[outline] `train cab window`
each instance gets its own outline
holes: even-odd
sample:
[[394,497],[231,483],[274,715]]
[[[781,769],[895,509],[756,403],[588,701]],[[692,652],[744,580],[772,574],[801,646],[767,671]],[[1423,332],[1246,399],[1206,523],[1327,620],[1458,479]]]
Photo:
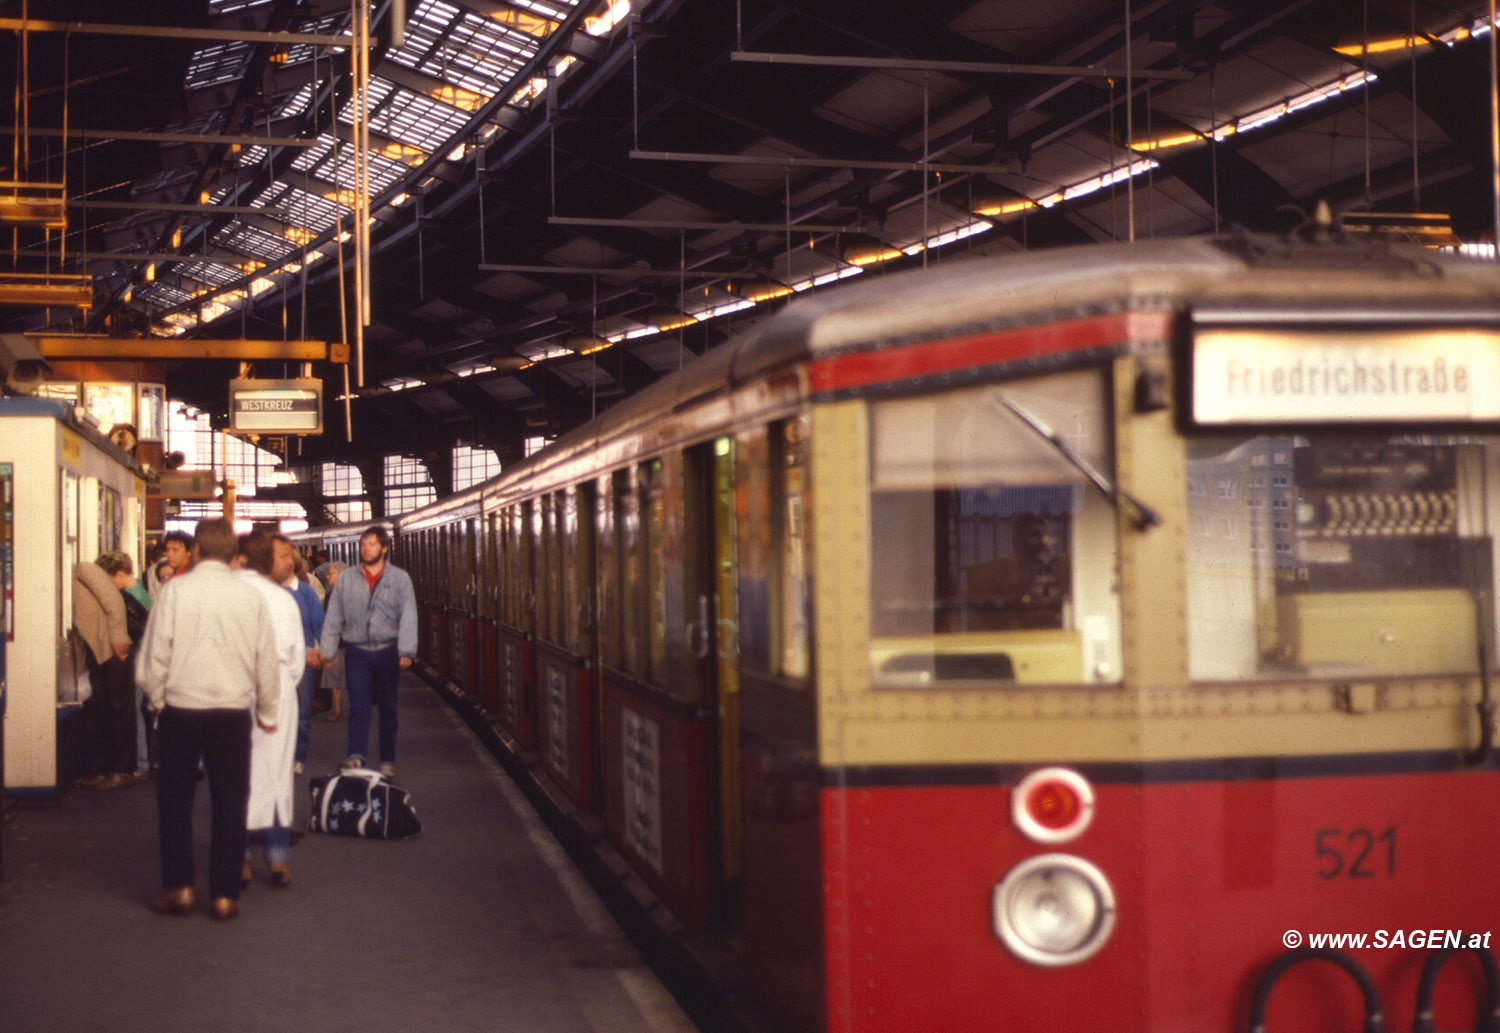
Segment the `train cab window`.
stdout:
[[1326,430],[1310,434],[1198,439],[1188,442],[1188,484],[1228,485],[1228,491],[1188,492],[1189,665],[1192,678],[1203,680],[1470,673],[1479,667],[1479,629],[1494,627],[1495,537],[1500,521],[1500,438],[1431,436],[1385,439]]
[[990,682],[1077,683],[1114,681],[1120,669],[1116,515],[1109,502],[1088,483],[1087,475],[1033,424],[1047,426],[1093,469],[1110,475],[1112,449],[1107,381],[1100,370],[1086,370],[1004,384],[993,383],[874,403],[871,409],[870,606],[872,684],[878,687],[915,687]]

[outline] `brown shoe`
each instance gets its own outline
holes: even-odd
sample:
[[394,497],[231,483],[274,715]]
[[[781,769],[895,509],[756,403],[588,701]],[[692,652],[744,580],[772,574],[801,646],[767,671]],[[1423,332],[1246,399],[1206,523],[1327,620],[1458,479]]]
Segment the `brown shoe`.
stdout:
[[270,868],[270,885],[274,888],[286,888],[292,883],[288,865],[284,863],[271,863]]
[[135,779],[133,775],[119,772],[115,772],[109,775],[93,788],[104,791],[127,788],[135,784]]
[[220,921],[228,921],[237,918],[239,914],[239,909],[235,900],[227,897],[217,897],[212,900],[211,912],[214,919]]
[[192,915],[195,909],[194,890],[190,887],[180,887],[166,892],[154,899],[150,909],[159,914],[181,917]]
[[99,773],[77,779],[75,785],[81,788],[98,789],[106,779],[105,774]]

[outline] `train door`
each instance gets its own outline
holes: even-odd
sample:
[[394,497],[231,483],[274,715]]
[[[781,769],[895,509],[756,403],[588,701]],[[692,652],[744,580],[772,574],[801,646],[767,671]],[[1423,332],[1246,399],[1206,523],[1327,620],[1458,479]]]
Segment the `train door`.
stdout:
[[601,719],[604,815],[611,838],[646,880],[690,928],[705,928],[722,908],[723,843],[717,816],[720,803],[718,660],[716,656],[715,461],[713,444],[664,455],[615,476],[611,485],[612,524],[600,528],[600,556],[619,569],[600,578],[602,608],[618,608],[618,617],[600,618],[604,665]]
[[589,485],[555,491],[541,497],[543,562],[538,571],[540,619],[536,641],[536,662],[540,709],[541,752],[544,766],[582,810],[593,810],[598,798],[598,744],[592,609],[593,579],[592,524],[593,506]]

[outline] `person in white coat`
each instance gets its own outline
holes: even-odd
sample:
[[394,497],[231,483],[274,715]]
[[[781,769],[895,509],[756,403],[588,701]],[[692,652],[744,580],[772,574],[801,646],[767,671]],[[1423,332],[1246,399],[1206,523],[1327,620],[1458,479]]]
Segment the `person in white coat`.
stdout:
[[[280,888],[290,885],[289,854],[294,795],[293,769],[298,713],[297,686],[307,662],[301,616],[294,598],[279,584],[290,572],[292,560],[289,543],[282,556],[271,534],[255,532],[240,539],[246,567],[237,573],[264,597],[273,628],[281,693],[275,727],[271,732],[259,727],[252,730],[249,797],[246,824],[247,832],[262,831],[271,885]],[[250,858],[248,844],[241,874],[242,885],[250,881]]]

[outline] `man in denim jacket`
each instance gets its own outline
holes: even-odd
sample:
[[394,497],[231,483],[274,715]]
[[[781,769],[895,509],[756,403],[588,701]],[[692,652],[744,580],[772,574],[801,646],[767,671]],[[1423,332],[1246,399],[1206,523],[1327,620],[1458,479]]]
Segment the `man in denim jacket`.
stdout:
[[322,657],[333,658],[340,645],[345,646],[345,677],[349,701],[348,758],[341,766],[346,769],[365,766],[372,705],[379,707],[380,773],[390,778],[394,773],[397,731],[397,686],[399,670],[408,668],[417,650],[417,607],[412,583],[407,572],[387,562],[390,540],[385,528],[374,524],[363,533],[359,542],[361,568],[344,574],[330,592],[320,643]]

